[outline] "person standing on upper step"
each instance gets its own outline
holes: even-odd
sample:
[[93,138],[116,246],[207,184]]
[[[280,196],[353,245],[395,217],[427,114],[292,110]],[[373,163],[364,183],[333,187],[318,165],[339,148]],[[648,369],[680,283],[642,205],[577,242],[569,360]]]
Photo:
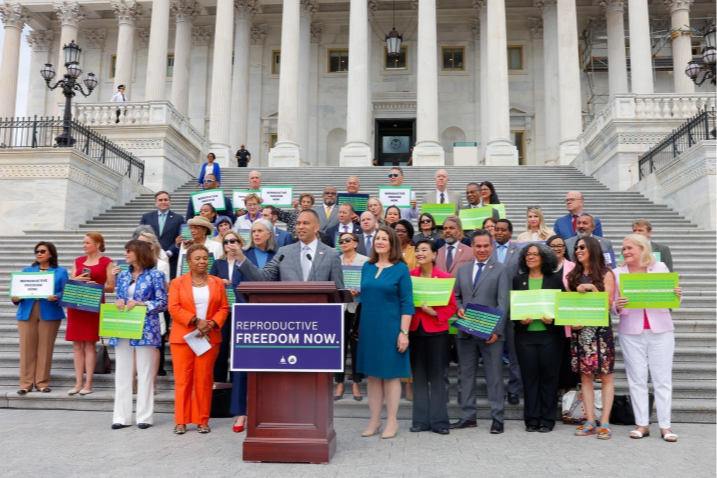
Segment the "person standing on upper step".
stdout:
[[[248,178],[248,190],[257,194],[259,194],[261,189],[262,179],[261,172],[254,170],[249,173]],[[237,217],[243,216],[247,213],[246,209],[237,209],[236,214]]]
[[568,255],[570,260],[574,262],[575,260],[575,247],[579,239],[585,237],[592,237],[596,239],[603,251],[613,251],[613,246],[610,240],[598,236],[595,232],[595,219],[592,215],[585,213],[577,219],[577,227],[578,235],[565,240]]
[[238,167],[248,167],[248,164],[251,160],[251,153],[245,149],[245,145],[242,144],[236,154],[236,158],[238,163]]
[[[412,189],[411,193],[410,208],[400,208],[401,218],[411,222],[418,217],[420,212],[417,207],[416,192]],[[404,179],[402,167],[394,166],[389,172],[388,177],[390,186],[395,187],[401,187]]]
[[456,192],[448,191],[447,186],[450,180],[447,170],[441,169],[435,173],[434,179],[436,186],[436,190],[426,193],[423,197],[422,204],[455,204],[455,213],[458,214],[458,212],[462,207],[462,202],[461,195]]
[[216,156],[211,152],[207,154],[207,162],[203,164],[197,182],[197,186],[204,189],[207,189],[204,184],[204,180],[207,175],[214,175],[218,183],[221,183],[221,170],[219,165],[216,161]]
[[[204,176],[204,189],[209,190],[221,188],[221,185],[216,176],[208,174]],[[234,223],[238,219],[233,210],[232,200],[228,197],[224,196],[225,210],[221,211],[222,215],[229,217]],[[188,205],[186,215],[187,221],[192,218],[200,214],[199,210],[195,211],[191,196]]]
[[158,210],[143,214],[139,225],[150,225],[158,239],[162,249],[169,257],[170,270],[172,280],[175,276],[175,272],[177,257],[172,254],[171,250],[176,240],[181,234],[181,228],[184,223],[184,217],[170,210],[171,204],[171,197],[169,193],[165,191],[160,191],[155,194],[154,204]]
[[350,194],[359,194],[360,192],[360,182],[358,177],[356,176],[351,176],[347,178],[346,188],[346,192]]
[[336,204],[337,196],[336,188],[332,186],[325,186],[322,197],[323,199],[323,204],[318,206],[314,206],[313,209],[318,215],[320,226],[320,231],[324,232],[338,223],[338,208]]
[[[472,182],[467,185],[466,190],[467,207],[461,209],[467,210],[491,205],[489,203],[483,204],[481,193],[483,188],[491,191],[487,184],[491,184],[486,182],[482,187],[476,182]],[[495,220],[500,218],[499,211],[493,207],[492,216]]]
[[[579,217],[585,213],[583,209],[584,205],[584,199],[582,193],[575,191],[571,191],[567,193],[565,201],[568,212],[568,214],[556,220],[553,230],[565,240],[567,240],[577,235],[577,221]],[[603,235],[602,226],[599,218],[595,218],[595,228],[594,235],[602,237]]]
[[636,219],[632,225],[633,234],[638,234],[646,237],[651,247],[653,253],[659,253],[660,255],[658,261],[664,263],[668,268],[670,272],[674,272],[673,266],[673,262],[670,247],[664,244],[655,242],[651,240],[652,230],[652,225],[650,221],[646,219]]
[[[495,240],[491,258],[503,264],[507,267],[511,279],[519,274],[519,255],[521,249],[511,240],[513,232],[513,226],[509,219],[499,219],[496,223],[494,232]],[[522,389],[522,379],[519,364],[515,350],[514,324],[510,321],[505,324],[505,344],[507,349],[509,364],[508,401],[511,405],[515,405],[519,404],[519,396]]]

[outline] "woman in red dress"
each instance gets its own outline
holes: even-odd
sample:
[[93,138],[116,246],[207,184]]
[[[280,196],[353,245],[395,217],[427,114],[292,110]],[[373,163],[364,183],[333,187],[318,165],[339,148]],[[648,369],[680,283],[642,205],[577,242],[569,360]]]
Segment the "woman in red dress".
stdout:
[[[66,334],[66,341],[72,341],[74,352],[74,365],[76,376],[76,386],[68,392],[68,395],[87,395],[92,393],[92,382],[96,359],[96,343],[99,339],[99,313],[85,311],[69,308],[68,313],[68,318]],[[70,276],[71,280],[85,282],[89,284],[104,284],[104,293],[110,293],[115,291],[115,276],[110,273],[113,265],[111,259],[102,255],[105,250],[104,237],[97,232],[90,232],[84,237],[83,248],[87,255],[79,257],[75,260]],[[86,371],[87,378],[83,388],[83,375]]]

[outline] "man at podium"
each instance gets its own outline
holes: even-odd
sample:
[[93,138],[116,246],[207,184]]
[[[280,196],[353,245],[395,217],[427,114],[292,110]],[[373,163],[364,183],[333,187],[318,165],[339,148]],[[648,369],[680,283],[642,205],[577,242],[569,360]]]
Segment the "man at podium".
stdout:
[[277,252],[273,259],[261,269],[245,259],[243,252],[239,253],[237,269],[252,281],[271,281],[279,277],[281,281],[333,281],[338,289],[344,289],[342,266],[339,253],[333,248],[327,246],[317,239],[320,227],[318,214],[312,210],[303,210],[298,217],[296,224],[296,232],[299,242],[282,247]]

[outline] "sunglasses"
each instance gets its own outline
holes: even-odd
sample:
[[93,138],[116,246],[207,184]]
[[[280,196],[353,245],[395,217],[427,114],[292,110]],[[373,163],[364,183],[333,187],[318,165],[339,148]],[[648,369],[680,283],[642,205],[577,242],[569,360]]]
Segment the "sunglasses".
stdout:
[[429,224],[433,222],[429,219],[424,219],[419,222],[422,224]]
[[329,195],[333,196],[337,194],[336,192],[326,192],[322,193],[325,195]]
[[239,240],[234,238],[230,238],[232,239],[227,239],[223,241],[224,246],[225,245],[230,244],[234,244],[239,242]]
[[204,182],[207,183],[211,183],[216,182],[215,180],[211,179],[205,179]]
[[534,209],[541,210],[541,207],[537,205],[533,205],[535,206],[527,206],[527,210]]
[[399,174],[388,174],[387,177],[390,178],[395,178],[399,177]]
[[355,240],[351,238],[344,238],[346,239],[341,239],[337,242],[340,244],[349,243]]
[[587,249],[587,246],[583,244],[579,245],[576,245],[574,250],[576,251],[579,250],[583,250]]
[[48,253],[48,250],[36,250],[35,253],[35,255],[40,254],[44,254]]

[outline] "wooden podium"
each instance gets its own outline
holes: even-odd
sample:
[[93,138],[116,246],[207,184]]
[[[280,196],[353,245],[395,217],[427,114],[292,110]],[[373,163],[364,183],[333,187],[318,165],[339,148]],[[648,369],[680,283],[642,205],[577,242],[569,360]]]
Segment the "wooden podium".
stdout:
[[[336,435],[333,424],[333,374],[326,372],[311,373],[303,372],[248,372],[247,433],[243,446],[243,461],[328,463],[336,449]],[[344,303],[341,293],[332,281],[324,282],[246,282],[239,285],[237,291],[250,303]]]

